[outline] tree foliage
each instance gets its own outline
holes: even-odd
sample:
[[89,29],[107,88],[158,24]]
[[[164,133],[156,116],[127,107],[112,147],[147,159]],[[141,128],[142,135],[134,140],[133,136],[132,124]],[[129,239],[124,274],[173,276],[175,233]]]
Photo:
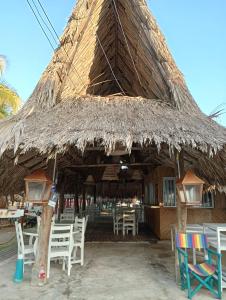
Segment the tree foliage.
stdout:
[[[5,83],[4,82],[0,82],[0,119],[1,119],[12,114],[16,113],[20,107],[21,103],[21,101],[17,93]],[[1,77],[5,69],[6,64],[6,60],[4,56],[0,55],[0,75]]]

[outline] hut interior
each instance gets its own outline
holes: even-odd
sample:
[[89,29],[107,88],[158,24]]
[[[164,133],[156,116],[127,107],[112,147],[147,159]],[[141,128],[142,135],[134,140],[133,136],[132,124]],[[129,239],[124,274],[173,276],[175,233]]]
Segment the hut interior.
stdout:
[[[101,145],[86,147],[84,153],[72,146],[64,153],[57,153],[57,188],[59,195],[59,200],[55,212],[58,219],[66,211],[72,210],[77,215],[89,214],[89,219],[87,235],[87,240],[91,241],[96,240],[121,240],[123,236],[113,236],[113,219],[114,211],[118,209],[127,210],[135,210],[139,217],[139,235],[134,239],[154,240],[156,237],[160,239],[169,239],[171,225],[176,223],[176,192],[175,188],[177,167],[175,157],[169,155],[169,147],[164,144],[159,152],[154,144],[144,147],[134,144],[129,154],[124,148],[113,151],[107,155],[105,149]],[[198,150],[193,157],[189,151],[184,150],[184,164],[186,169],[193,169],[205,179],[206,184],[201,207],[188,208],[188,222],[192,223],[201,222],[224,222],[226,215],[226,206],[224,193],[209,190],[210,185],[208,176],[202,172],[208,162],[203,159],[197,160],[200,154]],[[42,155],[33,151],[20,155],[15,166],[14,163],[16,156],[12,153],[6,153],[11,159],[7,161],[7,168],[0,167],[1,174],[6,171],[11,180],[7,185],[1,180],[1,185],[4,189],[4,195],[12,194],[12,190],[23,195],[24,187],[24,176],[42,167],[51,177],[53,159],[49,159],[47,155]],[[213,160],[209,158],[209,164]]]
[[31,96],[18,114],[0,122],[0,193],[4,196],[24,191],[24,176],[40,168],[50,172],[53,159],[57,154],[57,186],[60,197],[57,213],[62,213],[65,207],[72,204],[75,211],[88,209],[90,215],[92,207],[105,217],[117,205],[138,206],[142,209],[141,219],[159,239],[169,238],[171,224],[176,224],[176,204],[175,181],[177,174],[177,161],[175,153],[183,151],[184,170],[193,169],[198,176],[205,180],[205,189],[215,189],[215,192],[206,191],[202,207],[188,209],[188,222],[220,222],[226,218],[225,194],[219,192],[224,190],[226,175],[225,166],[226,161],[225,148],[226,130],[211,118],[202,113],[188,90],[182,74],[178,69],[155,20],[148,8],[145,0],[78,0],[52,59],[42,76]]

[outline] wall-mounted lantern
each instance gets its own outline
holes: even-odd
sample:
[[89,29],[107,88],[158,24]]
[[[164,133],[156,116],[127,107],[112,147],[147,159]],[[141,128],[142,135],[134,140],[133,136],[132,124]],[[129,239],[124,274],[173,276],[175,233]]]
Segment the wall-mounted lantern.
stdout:
[[177,181],[176,185],[179,197],[179,201],[180,200],[182,204],[189,206],[194,206],[201,205],[202,201],[202,194],[204,181],[195,175],[193,171],[190,170],[186,172],[185,176],[181,179]]
[[51,179],[47,176],[43,170],[38,170],[36,171],[30,175],[29,175],[24,178],[25,182],[25,187],[26,197],[25,201],[40,204],[47,202],[48,202],[50,196],[52,183]]

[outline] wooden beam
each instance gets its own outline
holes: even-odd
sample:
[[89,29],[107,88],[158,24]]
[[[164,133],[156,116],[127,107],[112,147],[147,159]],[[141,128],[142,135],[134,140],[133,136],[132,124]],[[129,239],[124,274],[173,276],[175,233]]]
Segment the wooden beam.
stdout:
[[101,168],[109,166],[120,166],[124,165],[129,166],[135,166],[133,167],[140,166],[151,166],[155,164],[151,163],[126,163],[124,164],[116,163],[114,164],[89,164],[77,165],[73,165],[65,167],[66,168],[97,168],[101,167]]
[[[86,146],[85,151],[105,151],[105,148],[100,146],[101,147],[95,146],[93,147],[87,147]],[[143,151],[142,147],[132,147],[131,150],[134,151]]]

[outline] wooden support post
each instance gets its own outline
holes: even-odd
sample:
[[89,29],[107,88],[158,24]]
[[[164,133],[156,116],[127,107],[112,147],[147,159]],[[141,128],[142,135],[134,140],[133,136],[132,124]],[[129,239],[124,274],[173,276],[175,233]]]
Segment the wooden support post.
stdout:
[[[184,232],[186,231],[187,221],[187,207],[186,205],[182,205],[179,196],[177,192],[177,227],[179,232]],[[183,150],[181,150],[180,153],[177,151],[176,152],[176,175],[177,179],[181,179],[184,175],[185,174],[184,165]]]
[[94,204],[96,204],[96,183],[94,186]]
[[[50,205],[44,205],[43,208],[41,222],[39,233],[37,252],[35,263],[32,270],[32,277],[31,281],[32,285],[42,285],[46,283],[47,277],[46,279],[47,269],[47,264],[48,252],[49,240],[51,225],[52,217],[54,212],[54,208],[49,206]],[[44,278],[40,278],[40,272],[42,269],[45,273],[45,274]]]
[[82,211],[84,212],[86,208],[86,196],[85,198],[86,194],[86,191],[85,186],[83,183],[82,192]]
[[62,212],[63,214],[64,206],[64,191],[63,186],[62,188],[59,195],[59,204],[58,217],[58,221],[60,221],[60,216]]
[[79,188],[77,184],[75,192],[75,213],[79,213],[79,207],[78,194],[79,196],[78,190]]
[[[43,206],[41,218],[41,222],[38,234],[38,242],[35,260],[35,264],[33,266],[32,271],[31,284],[36,286],[39,285],[39,286],[45,284],[47,280],[47,265],[48,253],[49,241],[52,219],[55,208],[50,206],[47,204],[43,204]],[[54,165],[54,161],[49,161],[48,163],[47,170],[47,174],[53,174],[53,178],[55,176],[54,172],[56,165]]]
[[[187,218],[187,207],[184,205],[182,205],[179,197],[178,192],[176,192],[177,206],[177,229],[175,229],[179,232],[186,232]],[[184,176],[185,172],[184,167],[183,150],[180,151],[180,154],[176,149],[175,152],[175,171],[177,180],[181,179]],[[175,249],[175,269],[176,281],[178,285],[180,284],[179,275],[179,265],[178,256],[176,248]]]

